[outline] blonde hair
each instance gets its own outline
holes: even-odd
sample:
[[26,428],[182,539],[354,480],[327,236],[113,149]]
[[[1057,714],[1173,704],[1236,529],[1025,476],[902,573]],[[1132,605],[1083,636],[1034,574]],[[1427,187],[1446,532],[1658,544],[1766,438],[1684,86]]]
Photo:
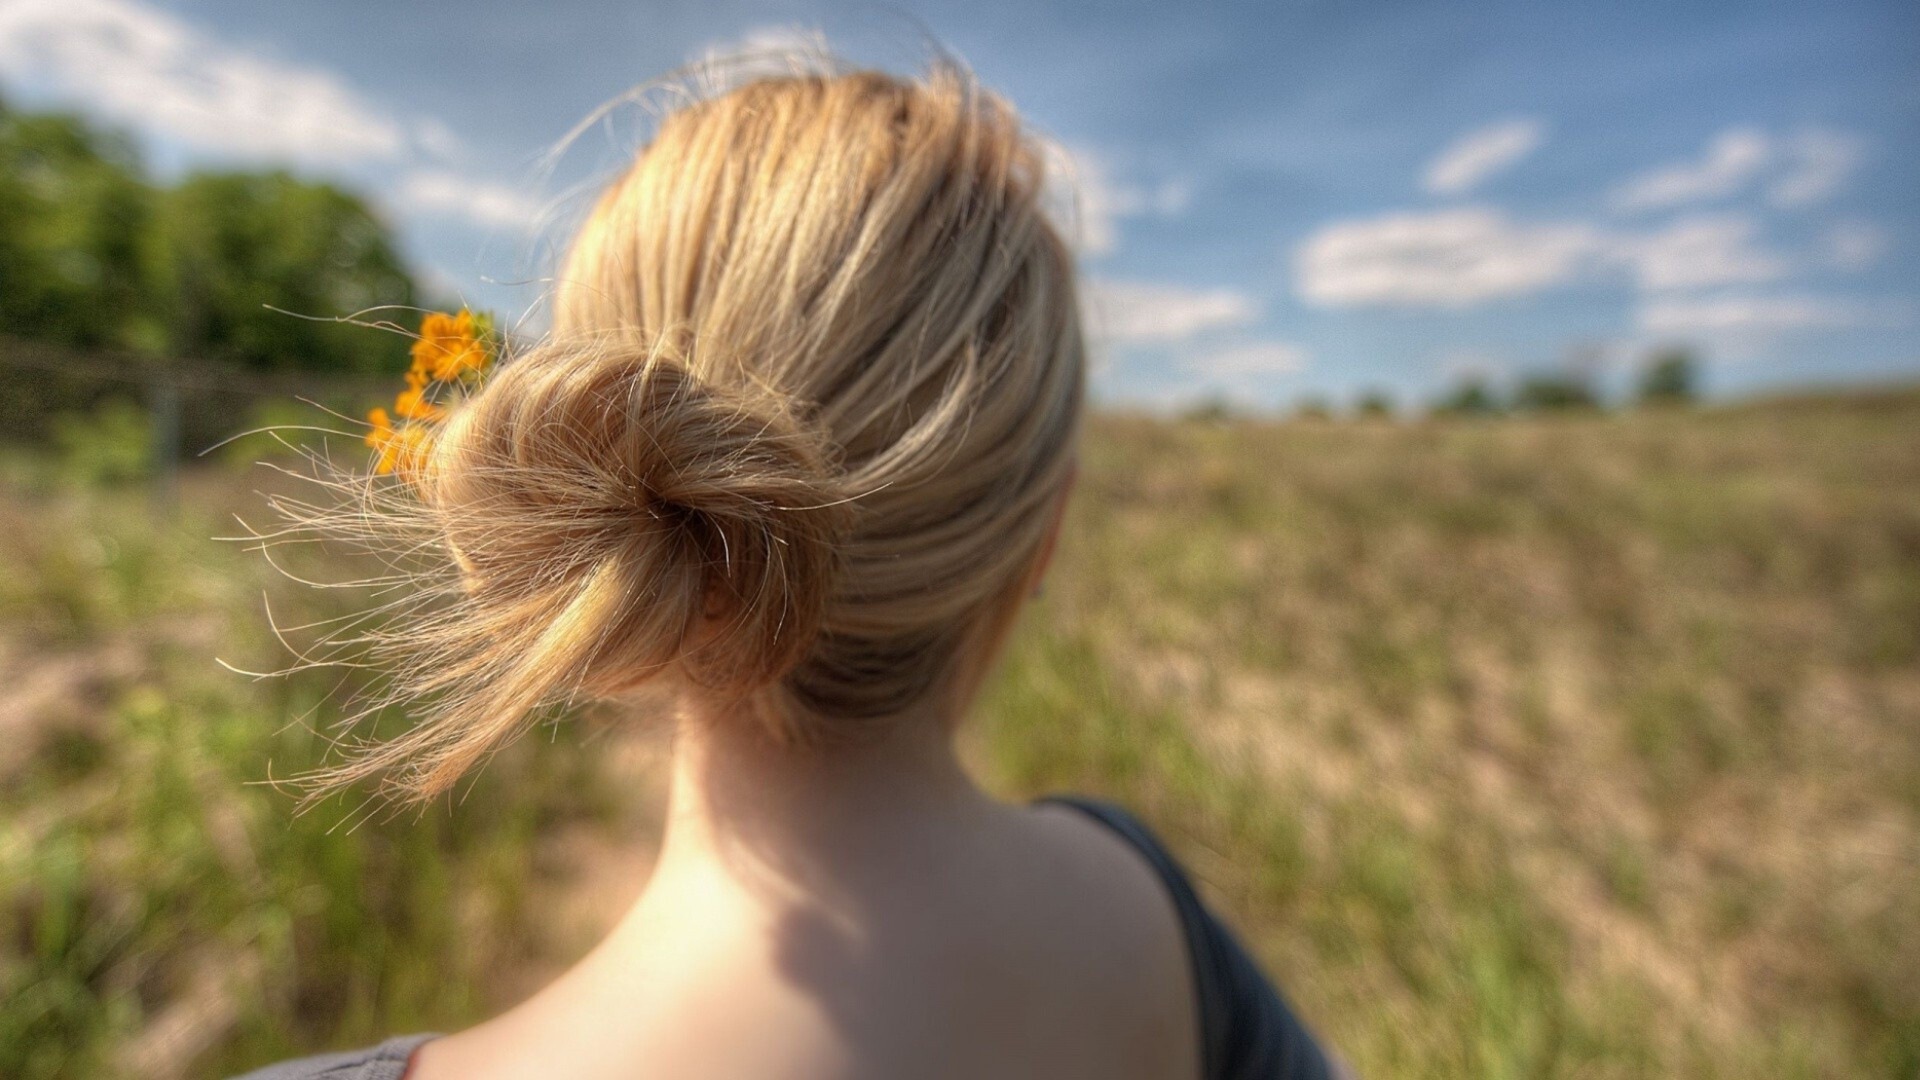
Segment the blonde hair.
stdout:
[[958,708],[1012,616],[1068,481],[1084,395],[1084,351],[1070,254],[1041,209],[1044,155],[1006,103],[948,64],[914,80],[867,72],[803,73],[756,79],[673,112],[580,228],[558,277],[552,334],[511,358],[449,417],[410,497],[390,481],[368,481],[352,514],[332,516],[443,555],[458,568],[413,619],[365,638],[398,656],[395,695],[424,700],[413,728],[318,774],[324,787],[385,773],[391,793],[418,799],[439,794],[548,707],[654,685],[702,697],[782,745],[824,745],[877,732],[917,711]]

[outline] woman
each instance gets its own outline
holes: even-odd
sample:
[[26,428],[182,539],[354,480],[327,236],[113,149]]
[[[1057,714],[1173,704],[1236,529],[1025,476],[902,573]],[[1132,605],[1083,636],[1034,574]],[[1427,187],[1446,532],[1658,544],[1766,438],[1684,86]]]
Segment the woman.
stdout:
[[1065,798],[1012,807],[985,796],[957,763],[953,736],[1025,598],[1040,588],[1072,481],[1085,363],[1070,255],[1041,212],[1042,156],[1005,103],[944,68],[917,82],[862,72],[757,79],[673,113],[577,234],[556,291],[553,333],[441,413],[415,393],[405,413],[436,426],[389,457],[411,483],[373,487],[356,520],[417,529],[458,567],[454,601],[408,633],[428,657],[414,683],[434,701],[423,723],[329,776],[340,783],[381,772],[407,796],[433,797],[554,703],[655,691],[675,709],[677,736],[663,851],[643,896],[595,952],[517,1009],[468,1031],[268,1068],[258,1078],[1083,1077],[1107,1080],[1327,1076],[1324,1055],[1149,833],[1116,807]]

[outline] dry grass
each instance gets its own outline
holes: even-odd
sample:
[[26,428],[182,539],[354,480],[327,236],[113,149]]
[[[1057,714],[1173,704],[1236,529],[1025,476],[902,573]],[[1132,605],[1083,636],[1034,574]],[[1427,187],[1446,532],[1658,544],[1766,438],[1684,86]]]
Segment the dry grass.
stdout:
[[1118,727],[1164,730],[1120,783],[1076,765],[1071,743],[1033,760],[1030,704],[999,699],[1025,718],[988,736],[1018,785],[1094,784],[1148,805],[1187,848],[1315,1021],[1371,1076],[1912,1075],[1920,1068],[1920,450],[1920,396],[1909,394],[1718,412],[1424,425],[1174,425],[1111,419],[1096,432],[1068,551],[1027,644],[1040,659],[1012,664],[1013,694],[1054,654],[1099,673],[1118,712],[1083,737],[1112,740]]
[[[969,752],[1010,796],[1068,787],[1122,798],[1157,823],[1272,967],[1300,1009],[1369,1076],[1915,1076],[1920,1062],[1920,449],[1920,394],[1777,402],[1718,412],[1444,424],[1181,424],[1111,417],[1096,423],[1058,570],[972,728]],[[203,540],[252,484],[212,471],[191,478],[179,517],[157,527],[138,492],[8,487],[0,496],[0,1076],[24,1080],[77,1075],[218,1076],[275,1055],[460,1024],[504,1003],[586,944],[640,884],[658,801],[646,742],[616,755],[570,749],[602,728],[544,732],[498,760],[457,806],[338,831],[345,804],[290,819],[291,797],[244,782],[317,761],[325,745],[291,717],[335,717],[319,677],[249,684],[210,662],[271,663],[259,598],[268,589],[283,620],[329,614],[351,600],[282,590],[253,559]]]

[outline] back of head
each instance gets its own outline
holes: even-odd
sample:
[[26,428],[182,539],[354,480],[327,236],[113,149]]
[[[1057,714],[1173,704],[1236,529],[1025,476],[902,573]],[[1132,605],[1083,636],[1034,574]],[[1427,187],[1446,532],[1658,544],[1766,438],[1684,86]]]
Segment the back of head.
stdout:
[[1083,351],[1070,255],[1040,209],[1043,157],[1006,104],[945,67],[918,81],[865,72],[761,78],[679,109],[605,193],[573,242],[557,286],[553,333],[515,356],[451,413],[418,477],[417,521],[462,569],[450,602],[394,639],[431,657],[405,685],[427,699],[418,725],[321,778],[329,784],[383,771],[406,796],[438,794],[547,705],[661,685],[711,706],[697,711],[791,746],[861,738],[911,717],[957,709],[1013,611],[1067,481],[1083,397]]

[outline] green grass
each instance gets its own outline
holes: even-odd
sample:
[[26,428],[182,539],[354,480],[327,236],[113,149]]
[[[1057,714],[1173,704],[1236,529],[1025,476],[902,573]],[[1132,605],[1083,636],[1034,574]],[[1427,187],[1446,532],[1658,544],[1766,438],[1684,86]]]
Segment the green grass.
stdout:
[[494,762],[454,808],[363,822],[358,799],[344,798],[296,816],[293,796],[260,782],[317,764],[342,700],[337,674],[252,682],[216,666],[215,655],[248,667],[280,664],[261,613],[264,589],[283,623],[329,614],[322,596],[287,589],[253,557],[203,538],[229,530],[210,513],[233,480],[209,475],[187,493],[191,514],[156,525],[140,492],[8,500],[1,543],[0,719],[12,744],[0,759],[0,1075],[13,1080],[84,1076],[226,1075],[277,1056],[473,1018],[497,1003],[495,972],[530,963],[541,944],[528,916],[537,843],[574,820],[606,821],[610,799],[587,757],[536,739]]
[[[1886,393],[1696,412],[1417,424],[1095,422],[1057,568],[969,728],[967,753],[1010,798],[1069,789],[1120,798],[1158,826],[1306,1016],[1366,1077],[1914,1077],[1920,1066],[1920,519],[1920,393]],[[357,825],[348,802],[293,816],[290,796],[250,782],[312,764],[326,749],[310,729],[339,715],[321,676],[251,683],[211,663],[274,664],[259,604],[264,589],[284,622],[330,614],[338,601],[278,585],[254,557],[204,541],[248,484],[212,472],[188,477],[179,517],[157,528],[139,492],[11,485],[0,506],[0,929],[0,1076],[221,1075],[275,1056],[464,1023],[503,1005],[524,973],[549,970],[584,945],[543,929],[568,880],[550,853],[563,833],[627,837],[653,808],[568,728],[503,754],[451,808]]]

